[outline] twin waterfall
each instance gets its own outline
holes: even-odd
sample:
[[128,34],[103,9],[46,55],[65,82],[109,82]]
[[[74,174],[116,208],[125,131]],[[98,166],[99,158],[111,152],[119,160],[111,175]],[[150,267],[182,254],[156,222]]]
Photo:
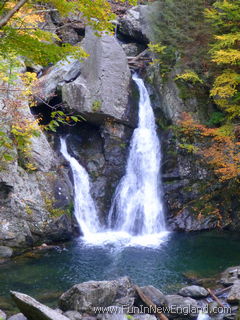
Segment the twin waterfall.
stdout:
[[87,172],[84,167],[80,165],[74,157],[70,156],[67,150],[66,140],[62,138],[60,139],[61,147],[60,151],[64,157],[70,164],[73,176],[74,188],[74,214],[79,225],[82,231],[83,235],[89,235],[92,233],[96,233],[100,230],[100,226],[97,213],[94,202],[91,196],[90,191],[90,186],[89,177]]
[[149,95],[143,81],[135,74],[132,79],[137,83],[140,95],[138,122],[138,126],[134,131],[131,141],[125,176],[121,180],[116,190],[112,203],[108,218],[108,230],[100,226],[96,208],[90,194],[90,185],[88,175],[85,169],[80,165],[76,159],[70,156],[67,150],[66,141],[61,137],[61,152],[70,165],[73,173],[75,198],[74,203],[74,213],[84,235],[83,239],[94,244],[102,244],[106,242],[120,242],[123,244],[131,244],[148,245],[160,243],[167,233],[164,216],[164,212],[162,198],[162,189],[160,172],[161,160],[161,153],[159,140],[156,131],[154,115],[151,105]]

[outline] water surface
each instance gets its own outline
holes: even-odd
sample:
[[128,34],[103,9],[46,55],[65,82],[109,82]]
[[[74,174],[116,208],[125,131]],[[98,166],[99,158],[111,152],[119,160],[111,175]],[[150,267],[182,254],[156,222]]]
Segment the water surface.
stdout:
[[181,286],[187,283],[184,273],[193,273],[198,277],[211,277],[230,266],[239,265],[240,261],[240,235],[227,232],[202,232],[204,233],[184,234],[173,233],[157,248],[127,246],[129,247],[122,247],[112,244],[107,244],[103,246],[93,246],[84,244],[80,239],[65,245],[65,249],[47,251],[16,258],[12,261],[0,266],[0,309],[10,309],[9,300],[9,291],[14,290],[29,294],[45,303],[56,305],[57,297],[74,284],[90,280],[102,280],[113,279],[123,276],[128,276],[139,285],[154,285],[165,293],[174,293]]

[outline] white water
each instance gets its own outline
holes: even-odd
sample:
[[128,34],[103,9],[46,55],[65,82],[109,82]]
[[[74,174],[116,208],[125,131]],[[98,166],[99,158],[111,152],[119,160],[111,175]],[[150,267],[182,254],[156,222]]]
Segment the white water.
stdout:
[[139,109],[139,119],[138,126],[134,131],[131,141],[125,176],[121,180],[116,190],[109,215],[109,230],[100,225],[96,208],[90,194],[90,185],[87,171],[79,164],[77,160],[69,155],[65,139],[61,139],[61,152],[70,165],[73,173],[75,198],[74,199],[74,212],[77,220],[84,235],[83,239],[87,244],[94,245],[98,245],[113,244],[118,247],[129,246],[156,246],[165,241],[168,234],[165,223],[163,206],[162,201],[162,192],[160,171],[161,161],[160,143],[156,132],[154,115],[147,90],[142,80],[134,74],[133,79],[136,83],[139,89],[140,94]]
[[77,160],[68,153],[67,147],[66,140],[60,137],[61,146],[60,150],[65,159],[68,161],[71,167],[73,176],[74,184],[74,214],[80,227],[84,237],[88,237],[97,232],[100,231],[100,226],[96,209],[92,198],[90,192],[90,186],[89,177],[87,171],[79,164]]
[[114,230],[124,232],[133,235],[150,237],[166,231],[162,198],[162,189],[160,172],[161,162],[161,152],[159,140],[156,130],[154,114],[151,105],[149,95],[142,79],[134,74],[133,79],[137,85],[140,93],[138,126],[134,131],[131,142],[129,156],[126,169],[126,174],[121,180],[116,190],[109,215],[109,224]]

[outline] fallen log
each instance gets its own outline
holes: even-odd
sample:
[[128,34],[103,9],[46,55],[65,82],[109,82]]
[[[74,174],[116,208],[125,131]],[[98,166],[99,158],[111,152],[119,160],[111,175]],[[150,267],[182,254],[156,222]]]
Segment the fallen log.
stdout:
[[224,306],[217,296],[213,293],[211,289],[207,288],[207,290],[212,298],[218,303],[218,305],[222,307],[223,309],[224,307]]
[[149,308],[149,310],[151,310],[155,311],[155,316],[160,320],[168,320],[168,319],[162,312],[158,311],[159,308],[154,304],[148,296],[146,296],[140,288],[141,287],[135,286],[136,291],[141,299]]

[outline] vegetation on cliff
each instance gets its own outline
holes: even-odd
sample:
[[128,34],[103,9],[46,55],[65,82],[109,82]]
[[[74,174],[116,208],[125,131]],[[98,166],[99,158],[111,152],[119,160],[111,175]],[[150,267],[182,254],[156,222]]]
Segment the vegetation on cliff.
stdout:
[[[195,1],[185,0],[180,2],[175,0],[158,0],[159,10],[153,14],[155,40],[154,45],[150,45],[150,49],[155,52],[160,63],[160,71],[164,79],[168,78],[169,71],[174,70],[176,83],[179,89],[181,97],[187,104],[189,98],[194,97],[198,98],[204,91],[208,96],[212,106],[209,118],[206,114],[205,122],[201,123],[195,113],[183,113],[182,118],[179,122],[175,132],[181,148],[194,156],[209,172],[208,178],[200,192],[201,196],[191,202],[191,206],[196,209],[197,214],[216,213],[221,220],[221,204],[227,207],[230,214],[236,205],[231,205],[234,198],[238,198],[240,167],[240,129],[239,125],[240,109],[240,68],[240,51],[239,47],[240,39],[240,0]],[[198,109],[202,108],[199,103]]]

